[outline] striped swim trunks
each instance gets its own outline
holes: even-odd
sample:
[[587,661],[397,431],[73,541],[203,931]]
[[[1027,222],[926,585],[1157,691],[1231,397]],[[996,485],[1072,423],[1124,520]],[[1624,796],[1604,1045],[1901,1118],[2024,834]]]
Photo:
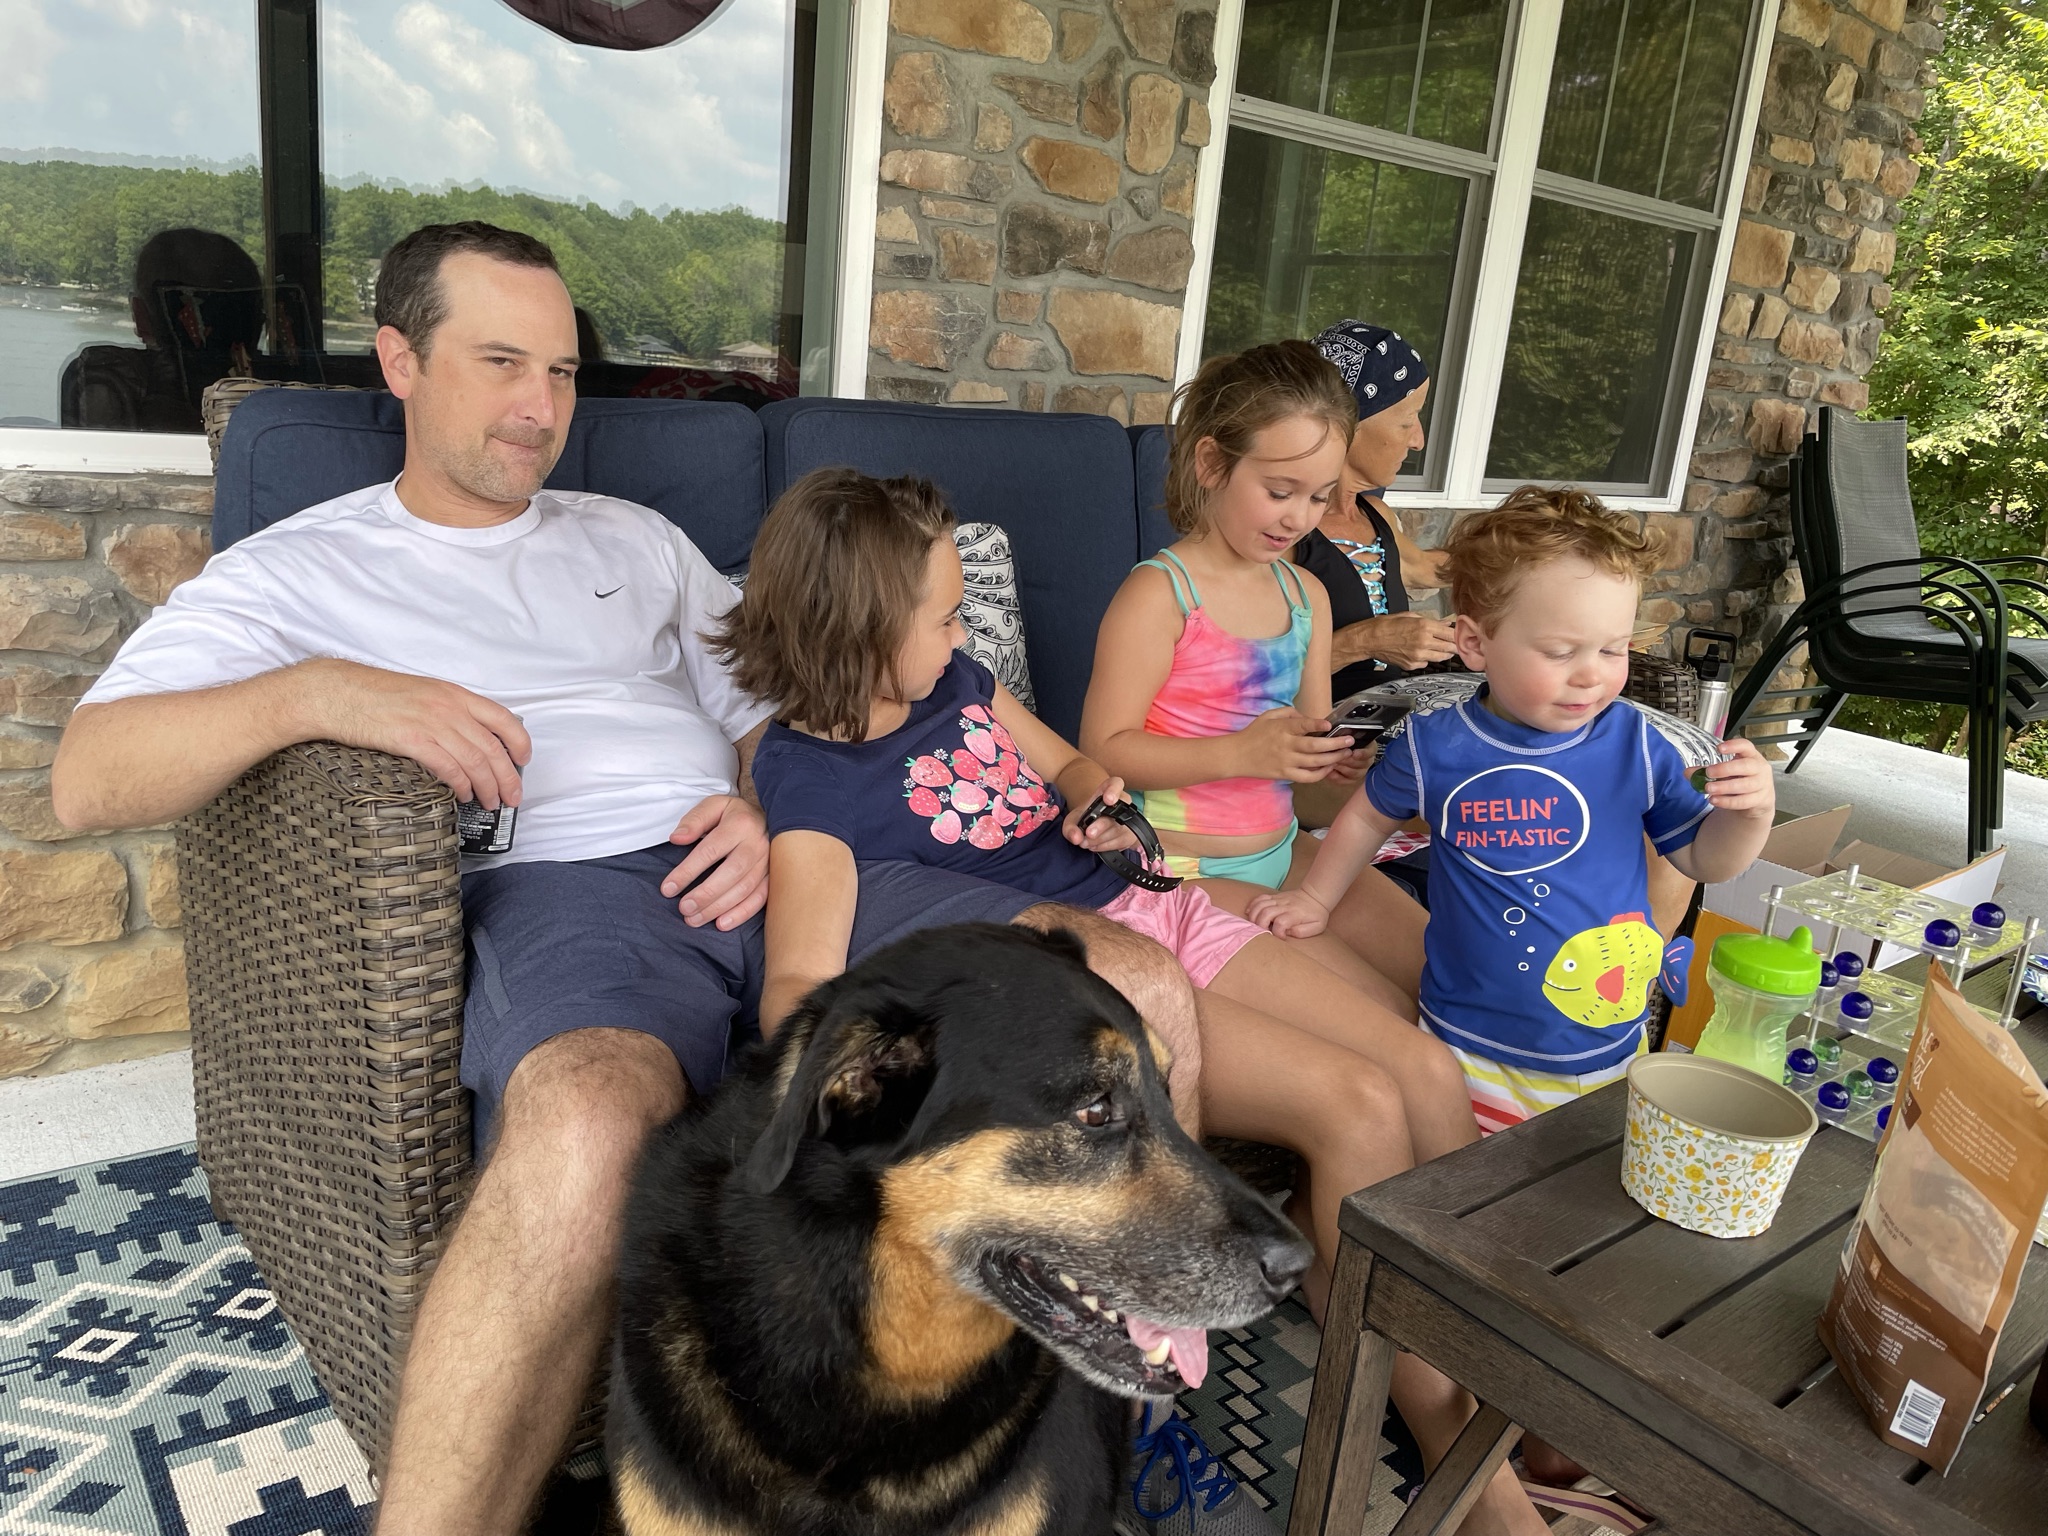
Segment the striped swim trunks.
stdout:
[[[1475,1118],[1482,1136],[1491,1135],[1594,1091],[1624,1077],[1631,1062],[1627,1059],[1586,1074],[1553,1073],[1512,1066],[1461,1049],[1445,1041],[1464,1073]],[[1648,1041],[1640,1037],[1637,1054],[1641,1054]]]

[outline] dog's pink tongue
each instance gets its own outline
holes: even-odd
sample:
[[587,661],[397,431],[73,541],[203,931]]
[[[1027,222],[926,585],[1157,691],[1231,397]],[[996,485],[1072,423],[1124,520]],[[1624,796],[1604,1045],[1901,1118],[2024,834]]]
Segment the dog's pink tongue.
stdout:
[[1206,1330],[1199,1328],[1168,1328],[1127,1313],[1125,1319],[1127,1331],[1141,1351],[1150,1351],[1162,1340],[1167,1342],[1171,1364],[1188,1387],[1199,1387],[1207,1373],[1208,1353]]

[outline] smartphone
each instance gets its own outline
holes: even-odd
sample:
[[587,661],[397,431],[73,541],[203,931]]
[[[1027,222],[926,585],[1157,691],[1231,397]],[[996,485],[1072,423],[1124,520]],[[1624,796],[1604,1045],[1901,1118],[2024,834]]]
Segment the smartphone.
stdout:
[[1354,751],[1377,740],[1412,711],[1412,701],[1402,693],[1382,685],[1355,693],[1338,702],[1331,712],[1329,729],[1323,735],[1349,735]]
[[460,852],[473,855],[494,855],[509,851],[513,843],[516,819],[516,807],[503,803],[494,811],[475,801],[457,802],[456,821]]

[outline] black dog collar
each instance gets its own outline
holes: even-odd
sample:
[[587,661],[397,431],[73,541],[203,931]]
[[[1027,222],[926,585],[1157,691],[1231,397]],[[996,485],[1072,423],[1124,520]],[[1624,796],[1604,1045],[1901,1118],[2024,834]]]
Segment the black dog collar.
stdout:
[[1131,830],[1137,837],[1145,862],[1134,860],[1123,850],[1100,851],[1097,855],[1106,865],[1129,883],[1154,892],[1168,892],[1182,884],[1182,878],[1158,873],[1151,865],[1163,866],[1166,859],[1165,851],[1153,828],[1133,804],[1127,801],[1107,803],[1098,797],[1084,811],[1076,827],[1083,832],[1096,821],[1106,817]]

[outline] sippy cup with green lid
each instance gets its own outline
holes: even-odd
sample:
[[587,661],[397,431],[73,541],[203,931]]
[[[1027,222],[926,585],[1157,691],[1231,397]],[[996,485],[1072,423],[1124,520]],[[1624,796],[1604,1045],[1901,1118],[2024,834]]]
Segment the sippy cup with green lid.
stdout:
[[1802,925],[1787,939],[1755,934],[1728,934],[1717,940],[1710,956],[1708,981],[1716,1008],[1698,1040],[1695,1053],[1744,1067],[1776,1083],[1783,1077],[1789,1024],[1814,1003],[1820,980],[1820,959],[1813,949],[1811,932]]

